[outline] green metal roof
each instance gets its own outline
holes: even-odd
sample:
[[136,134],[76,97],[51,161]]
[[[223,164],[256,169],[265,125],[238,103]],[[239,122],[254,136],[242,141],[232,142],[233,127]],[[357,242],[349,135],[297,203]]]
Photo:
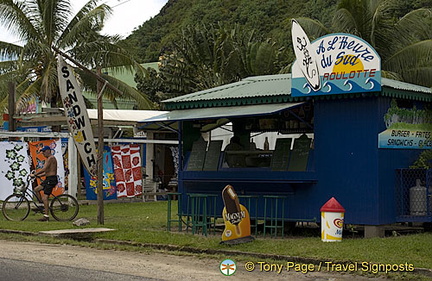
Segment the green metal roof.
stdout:
[[431,94],[432,93],[432,89],[426,87],[408,83],[390,79],[386,78],[382,78],[382,85],[390,88],[408,91],[417,92],[422,92]]
[[[304,97],[291,97],[291,74],[280,74],[278,75],[273,75],[249,77],[237,82],[181,96],[163,101],[164,109],[169,110],[199,108],[213,107],[236,106],[259,104],[282,103],[305,101]],[[381,93],[374,93],[379,95],[418,100],[432,102],[432,90],[429,88],[384,78],[382,78],[382,88]],[[316,96],[315,99],[342,98],[354,98],[359,96],[357,92],[348,94],[323,96]]]
[[230,106],[236,106],[258,104],[288,102],[296,101],[299,99],[292,99],[290,95],[291,83],[291,75],[274,75],[249,77],[237,82],[220,86],[186,95],[181,96],[163,101],[167,109],[177,109],[198,108],[207,107]]
[[432,100],[432,89],[430,88],[408,83],[390,79],[382,78],[382,89],[381,91],[383,96],[387,96],[406,99],[411,99],[424,101],[431,102]]

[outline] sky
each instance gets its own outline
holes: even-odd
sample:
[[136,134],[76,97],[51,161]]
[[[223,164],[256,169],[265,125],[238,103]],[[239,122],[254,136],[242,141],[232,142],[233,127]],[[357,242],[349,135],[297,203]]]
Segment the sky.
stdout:
[[[169,1],[167,0],[106,0],[99,3],[105,3],[112,7],[113,11],[111,15],[106,22],[105,27],[102,31],[102,33],[112,35],[116,34],[120,35],[124,38],[131,34],[132,31],[146,21],[158,14],[163,6]],[[19,44],[18,39],[12,35],[2,26],[0,26],[0,41],[10,42]],[[89,0],[70,0],[74,9],[76,11],[84,5]]]

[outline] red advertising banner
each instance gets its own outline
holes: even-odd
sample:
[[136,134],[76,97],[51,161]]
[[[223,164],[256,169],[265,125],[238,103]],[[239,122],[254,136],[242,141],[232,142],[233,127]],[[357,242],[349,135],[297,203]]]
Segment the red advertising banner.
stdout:
[[140,150],[140,145],[129,144],[127,145],[115,146],[111,147],[111,149],[114,167],[114,172],[116,181],[117,191],[117,197],[133,197],[138,196],[142,194],[142,176],[141,167],[142,169]]

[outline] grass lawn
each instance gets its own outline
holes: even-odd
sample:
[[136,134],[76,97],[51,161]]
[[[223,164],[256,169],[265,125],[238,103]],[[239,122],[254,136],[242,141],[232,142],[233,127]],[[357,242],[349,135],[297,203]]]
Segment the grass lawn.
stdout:
[[[344,237],[341,243],[330,243],[322,242],[317,232],[305,236],[287,236],[283,238],[273,238],[258,236],[254,242],[236,245],[221,245],[221,232],[206,237],[202,235],[193,235],[189,232],[178,232],[176,223],[171,228],[176,231],[166,232],[167,201],[162,201],[157,202],[104,204],[104,225],[97,225],[97,205],[81,205],[79,214],[77,218],[88,218],[92,223],[86,227],[106,227],[118,230],[94,235],[97,238],[130,241],[141,243],[152,243],[185,246],[204,249],[226,250],[300,257],[342,262],[358,262],[388,264],[411,264],[416,268],[425,268],[432,269],[432,233],[426,233],[403,235],[393,237],[364,239]],[[41,215],[31,215],[23,222],[9,222],[1,215],[0,222],[0,229],[5,229],[35,232],[46,230],[52,230],[73,228],[72,222],[62,222],[52,221],[45,223],[36,221]],[[5,238],[6,234],[2,234],[0,238]]]

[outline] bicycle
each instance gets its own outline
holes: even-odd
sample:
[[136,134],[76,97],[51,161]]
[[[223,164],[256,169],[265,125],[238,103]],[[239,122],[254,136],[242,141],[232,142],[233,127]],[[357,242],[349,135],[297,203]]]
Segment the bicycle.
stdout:
[[[15,189],[13,194],[9,195],[4,201],[2,205],[2,211],[3,215],[7,220],[14,221],[22,221],[26,219],[32,210],[36,213],[44,213],[44,207],[39,205],[44,203],[36,196],[35,190],[29,188],[36,178],[29,175],[27,177],[27,183],[22,189]],[[57,196],[52,194],[49,196],[49,210],[53,218],[59,221],[71,221],[76,217],[79,211],[79,205],[76,198],[68,194],[61,194]],[[35,207],[31,209],[30,201]]]

